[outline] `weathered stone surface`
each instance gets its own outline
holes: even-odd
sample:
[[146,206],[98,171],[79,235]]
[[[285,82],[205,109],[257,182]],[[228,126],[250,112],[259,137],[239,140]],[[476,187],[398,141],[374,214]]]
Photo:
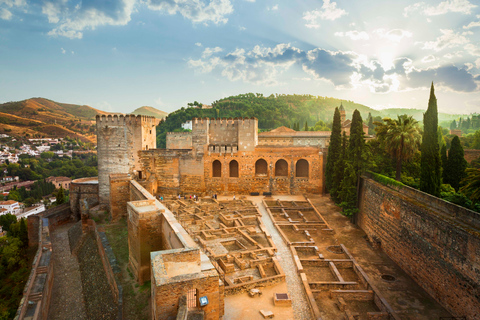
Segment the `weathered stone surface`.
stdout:
[[366,233],[372,243],[380,247],[404,270],[455,316],[465,316],[469,319],[478,319],[480,315],[480,297],[479,293],[480,273],[480,231],[478,227],[479,214],[453,205],[439,199],[407,187],[391,188],[380,184],[368,178],[362,178],[360,197],[360,212],[358,216],[358,224]]

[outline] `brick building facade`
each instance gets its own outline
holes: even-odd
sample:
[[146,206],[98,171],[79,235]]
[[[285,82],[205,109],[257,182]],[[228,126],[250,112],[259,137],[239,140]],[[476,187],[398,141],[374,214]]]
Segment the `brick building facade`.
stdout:
[[298,132],[284,127],[258,134],[258,120],[254,118],[216,119],[202,119],[194,118],[192,122],[192,132],[174,133],[167,133],[167,149],[147,150],[140,152],[140,171],[147,189],[154,194],[202,193],[210,194],[215,193],[225,194],[261,192],[269,192],[282,194],[323,193],[323,171],[324,159],[323,152],[328,145],[330,135],[325,132]]

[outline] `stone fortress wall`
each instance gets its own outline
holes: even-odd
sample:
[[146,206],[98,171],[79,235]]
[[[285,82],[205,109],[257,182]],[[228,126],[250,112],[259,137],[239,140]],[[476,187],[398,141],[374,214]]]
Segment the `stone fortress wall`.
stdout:
[[109,175],[112,173],[134,173],[138,170],[139,158],[138,151],[152,149],[156,149],[156,127],[159,121],[153,117],[129,115],[101,115],[97,115],[96,119],[97,133],[97,145],[99,181],[99,197],[100,203],[106,205],[109,201]]
[[167,149],[158,149],[141,152],[141,168],[144,178],[144,186],[154,194],[172,194],[187,193],[208,194],[217,193],[224,194],[260,192],[268,192],[284,194],[323,193],[323,148],[328,146],[329,137],[323,132],[297,132],[290,129],[278,133],[272,132],[265,134],[266,138],[260,140],[258,132],[258,120],[254,118],[204,119],[194,118],[192,122],[192,132],[174,133],[167,134]]
[[480,214],[474,212],[408,187],[385,186],[366,177],[362,177],[360,185],[359,203],[360,211],[357,217],[358,224],[366,233],[371,243],[379,247],[431,295],[454,315],[468,319],[480,319]]

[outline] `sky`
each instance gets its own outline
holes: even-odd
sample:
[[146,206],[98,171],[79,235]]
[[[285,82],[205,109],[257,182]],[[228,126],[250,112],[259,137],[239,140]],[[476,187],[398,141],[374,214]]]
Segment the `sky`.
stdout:
[[128,113],[141,106],[152,106],[170,113],[194,101],[209,104],[224,97],[250,92],[265,94],[308,94],[350,100],[378,109],[397,107],[427,109],[430,84],[434,81],[439,111],[458,114],[480,112],[480,0],[413,1],[357,0],[78,0],[0,0],[0,103],[36,97],[44,97],[58,102],[84,104],[104,111]]

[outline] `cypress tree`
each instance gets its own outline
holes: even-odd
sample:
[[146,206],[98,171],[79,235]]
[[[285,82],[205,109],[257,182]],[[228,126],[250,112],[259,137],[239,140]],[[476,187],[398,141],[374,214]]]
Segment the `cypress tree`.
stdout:
[[340,157],[341,150],[342,144],[341,132],[340,113],[338,107],[335,110],[333,120],[332,131],[329,144],[327,158],[325,177],[325,179],[327,190],[330,190],[332,187],[333,171],[334,172],[336,162],[337,162]]
[[455,120],[453,120],[450,126],[450,129],[453,130],[457,129],[457,125]]
[[446,177],[447,167],[447,149],[445,144],[443,144],[441,148],[441,152],[442,170],[443,168],[442,173],[443,183],[448,183],[447,180],[449,179]]
[[445,183],[449,183],[457,192],[460,186],[460,181],[466,176],[465,171],[467,167],[467,163],[464,157],[464,151],[462,147],[458,136],[455,136],[452,140],[450,150],[449,149],[447,164],[445,170],[445,174],[446,179]]
[[360,174],[363,169],[364,162],[365,140],[364,141],[363,123],[362,118],[359,111],[356,108],[352,117],[352,121],[350,131],[350,136],[348,150],[348,158],[351,162],[356,175]]
[[340,199],[338,195],[340,190],[340,187],[344,177],[345,162],[347,153],[348,144],[348,140],[344,131],[343,134],[343,138],[341,148],[338,159],[333,169],[333,173],[331,189],[330,194],[333,199],[336,203],[340,203]]
[[375,125],[373,123],[373,116],[372,118],[371,113],[369,113],[368,119],[367,124],[368,122],[368,128],[369,126],[368,133],[369,135],[373,135],[375,132]]
[[427,110],[424,114],[423,120],[424,124],[424,130],[422,138],[421,155],[420,190],[435,196],[439,196],[440,192],[441,177],[440,162],[440,156],[437,133],[438,123],[437,101],[434,92],[434,87],[432,82],[429,101]]
[[356,200],[357,198],[356,193],[357,175],[352,165],[349,161],[345,161],[344,177],[342,181],[340,186],[340,190],[338,194],[338,198],[340,199],[340,205],[343,209],[343,215],[350,216],[357,210],[356,205]]
[[309,129],[308,128],[308,124],[306,120],[305,122],[304,131],[308,131]]

